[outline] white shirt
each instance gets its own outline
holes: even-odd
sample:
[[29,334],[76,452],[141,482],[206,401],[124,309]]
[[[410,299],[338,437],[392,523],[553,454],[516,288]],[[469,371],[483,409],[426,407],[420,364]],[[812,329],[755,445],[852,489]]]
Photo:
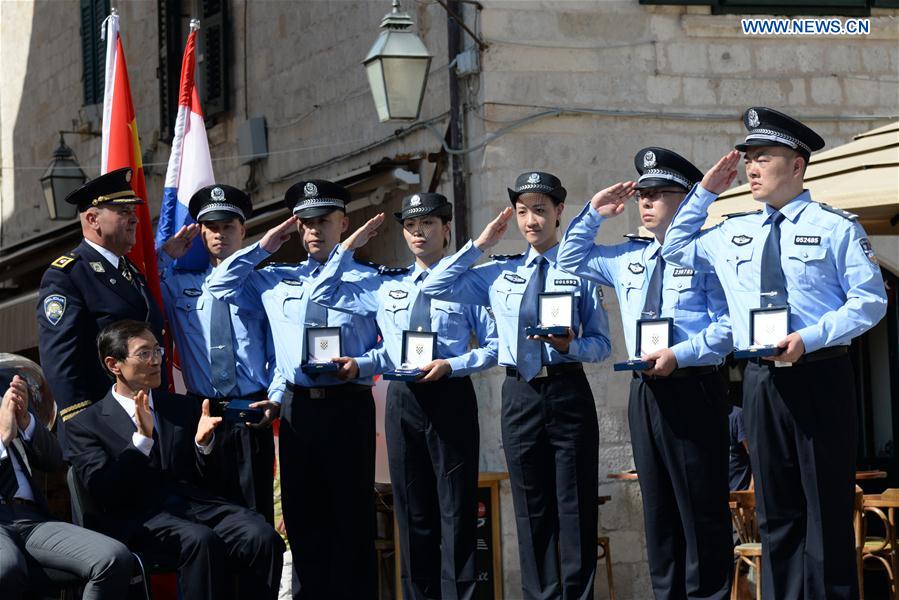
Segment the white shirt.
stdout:
[[120,257],[116,255],[108,249],[101,246],[85,238],[84,241],[101,254],[105,258],[117,269],[119,268]]
[[[134,400],[118,393],[114,384],[112,390],[112,395],[130,417],[132,421],[138,429],[132,435],[132,444],[140,451],[147,456],[149,456],[154,444],[152,437],[148,437],[140,434],[136,416],[136,405]],[[152,393],[152,389],[148,392],[149,400],[149,407],[153,416],[154,424],[154,430],[158,430],[158,421],[156,416]],[[212,445],[214,441],[214,432],[212,438],[207,445],[196,444],[197,448],[205,455],[211,454],[212,449]]]
[[[14,497],[34,502],[35,498],[27,477],[15,453],[8,452],[2,441],[0,441],[0,461],[9,457],[13,466],[18,485],[18,489]],[[29,424],[24,431],[20,430],[19,435],[26,441],[30,441],[36,426],[34,415],[29,415],[30,419]]]

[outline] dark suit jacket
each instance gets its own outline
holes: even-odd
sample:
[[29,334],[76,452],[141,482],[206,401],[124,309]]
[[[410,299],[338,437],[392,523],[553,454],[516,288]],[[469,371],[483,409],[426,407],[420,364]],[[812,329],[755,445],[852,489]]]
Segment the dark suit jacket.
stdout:
[[51,514],[42,488],[36,483],[34,469],[46,472],[52,472],[62,469],[64,465],[59,444],[55,436],[32,414],[35,425],[31,440],[27,441],[22,437],[21,432],[17,438],[13,440],[7,450],[8,455],[11,453],[15,455],[29,483],[36,502],[46,514]]
[[132,444],[132,434],[137,430],[132,420],[110,392],[68,422],[69,458],[78,476],[101,511],[91,526],[126,543],[138,527],[150,517],[164,510],[176,510],[178,505],[191,500],[222,504],[226,501],[206,489],[204,473],[216,453],[205,456],[197,449],[194,439],[200,415],[200,404],[195,398],[153,390],[157,427],[156,434],[162,468],[151,466],[151,460]]
[[40,357],[42,366],[60,412],[60,440],[65,448],[65,422],[78,410],[106,394],[111,383],[97,355],[96,338],[99,331],[109,324],[124,319],[147,321],[162,346],[163,316],[139,272],[132,266],[136,286],[126,280],[119,271],[87,242],[83,241],[72,252],[54,261],[44,274],[41,282],[37,312]]

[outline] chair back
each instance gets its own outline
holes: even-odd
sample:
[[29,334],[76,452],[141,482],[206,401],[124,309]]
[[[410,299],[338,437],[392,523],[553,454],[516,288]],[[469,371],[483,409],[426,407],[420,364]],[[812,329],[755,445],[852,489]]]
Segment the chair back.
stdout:
[[755,509],[756,503],[754,491],[750,490],[743,491],[730,491],[730,503],[732,522],[740,543],[743,544],[760,542],[757,518]]
[[93,529],[94,516],[99,514],[100,510],[91,497],[87,489],[77,475],[74,468],[70,466],[66,475],[66,480],[71,500],[72,518],[74,524],[89,529]]

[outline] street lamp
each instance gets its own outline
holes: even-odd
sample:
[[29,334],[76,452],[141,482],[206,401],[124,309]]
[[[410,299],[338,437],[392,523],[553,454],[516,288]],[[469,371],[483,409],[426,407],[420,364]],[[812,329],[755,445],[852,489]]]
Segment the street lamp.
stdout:
[[411,29],[414,22],[408,14],[399,12],[399,0],[393,0],[392,11],[382,19],[380,34],[363,62],[366,69],[371,90],[380,121],[413,121],[418,118],[426,86],[431,57],[422,41]]
[[70,220],[76,216],[77,207],[64,201],[68,194],[84,184],[87,178],[77,161],[73,151],[64,143],[63,132],[60,132],[59,146],[54,152],[53,158],[44,174],[40,179],[51,220]]

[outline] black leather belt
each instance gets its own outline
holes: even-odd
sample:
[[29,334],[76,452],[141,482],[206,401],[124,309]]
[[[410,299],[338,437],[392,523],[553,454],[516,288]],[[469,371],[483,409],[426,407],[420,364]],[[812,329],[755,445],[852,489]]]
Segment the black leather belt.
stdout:
[[366,385],[353,383],[348,383],[331,386],[321,387],[305,387],[289,382],[288,386],[294,395],[312,399],[324,399],[356,393],[366,392],[370,392],[372,388]]
[[676,369],[667,376],[642,374],[642,372],[634,371],[633,378],[637,378],[657,380],[703,376],[717,372],[720,367],[716,365],[707,365],[703,366],[689,367]]
[[[810,353],[804,354],[793,364],[804,364],[843,356],[848,354],[848,346],[843,345],[841,346],[826,347]],[[774,362],[760,358],[754,358],[749,360],[760,365],[773,365]],[[773,357],[776,361],[776,356]]]
[[[551,365],[544,365],[534,378],[537,379],[551,377],[561,374],[579,372],[583,372],[583,364],[578,362],[570,362]],[[518,369],[514,367],[506,367],[506,376],[520,379]]]
[[15,506],[21,506],[33,509],[37,509],[39,508],[37,503],[31,500],[26,499],[17,497],[8,500],[0,496],[0,504]]

